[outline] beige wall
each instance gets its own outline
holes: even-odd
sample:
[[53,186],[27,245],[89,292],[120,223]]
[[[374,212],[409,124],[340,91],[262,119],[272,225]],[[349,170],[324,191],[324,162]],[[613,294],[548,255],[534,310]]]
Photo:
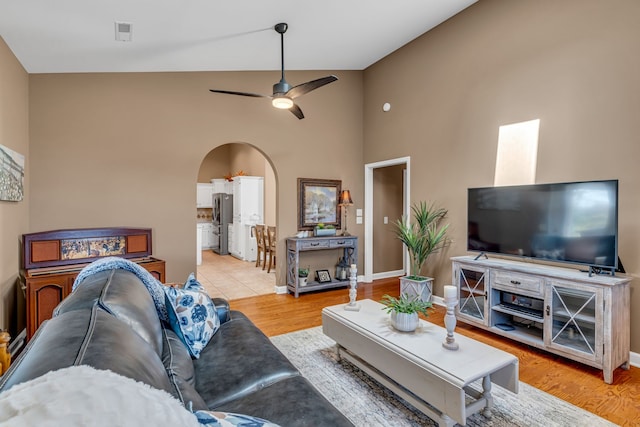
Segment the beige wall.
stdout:
[[[537,118],[541,119],[538,156],[537,183],[616,178],[620,180],[619,253],[628,273],[635,277],[631,288],[632,326],[632,350],[640,353],[640,312],[634,308],[640,307],[640,223],[637,219],[640,208],[640,171],[637,165],[640,158],[640,82],[639,27],[640,2],[633,0],[602,1],[598,0],[543,0],[511,1],[483,0],[366,70],[365,75],[364,123],[365,141],[364,159],[366,163],[411,155],[411,200],[431,199],[448,209],[454,243],[433,270],[436,280],[435,294],[442,295],[442,286],[451,282],[449,256],[465,254],[466,230],[466,192],[468,187],[493,185],[498,129],[501,125]],[[383,113],[381,107],[384,102],[391,102],[391,112]]]
[[[353,167],[353,159],[362,159],[362,71],[337,71],[339,81],[308,94],[298,101],[307,118],[298,121],[290,112],[275,110],[264,100],[213,94],[208,91],[212,86],[256,92],[267,92],[279,77],[277,72],[90,74],[45,74],[29,76],[30,121],[32,161],[31,231],[65,228],[119,226],[119,225],[152,227],[154,255],[167,261],[167,280],[183,281],[195,267],[195,183],[203,160],[212,149],[231,142],[250,143],[266,156],[273,166],[277,184],[278,252],[284,253],[283,239],[296,233],[297,178],[312,176],[349,182],[356,196],[362,200],[363,180],[361,169]],[[325,72],[288,72],[287,77],[292,84],[329,74]],[[277,284],[285,284],[284,257],[278,257]],[[354,232],[362,235],[362,227],[353,225]]]
[[210,183],[213,178],[222,178],[229,173],[230,151],[231,144],[225,144],[210,151],[203,159],[199,170],[197,182],[202,183]]
[[30,164],[29,137],[28,75],[0,36],[0,144],[5,146],[25,156],[24,200],[19,202],[0,201],[0,330],[8,330],[14,338],[25,326],[26,319],[23,294],[18,285],[18,276],[20,267],[21,235],[29,232],[29,199],[31,195],[29,183]]
[[[406,165],[397,165],[373,169],[373,272],[377,273],[403,270],[403,245],[396,237],[394,223],[403,216],[403,173]],[[388,219],[388,223],[384,224],[385,215]]]

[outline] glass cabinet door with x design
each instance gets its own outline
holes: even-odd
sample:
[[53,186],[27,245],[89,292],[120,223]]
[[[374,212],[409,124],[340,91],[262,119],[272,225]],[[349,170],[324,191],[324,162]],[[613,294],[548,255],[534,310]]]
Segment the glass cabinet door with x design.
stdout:
[[476,266],[454,263],[453,276],[453,283],[458,285],[459,291],[459,298],[457,315],[461,318],[473,323],[479,324],[484,326],[488,326],[488,314],[487,291],[489,276],[489,269]]
[[546,287],[546,315],[551,320],[545,323],[545,344],[551,348],[585,360],[598,362],[602,359],[603,339],[601,331],[602,317],[604,312],[602,288],[586,287],[573,283],[565,283],[561,281],[552,281]]

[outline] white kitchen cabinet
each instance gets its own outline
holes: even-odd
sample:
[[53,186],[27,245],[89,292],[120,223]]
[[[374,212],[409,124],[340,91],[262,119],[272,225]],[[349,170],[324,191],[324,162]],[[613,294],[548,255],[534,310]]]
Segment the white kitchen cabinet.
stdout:
[[209,249],[213,247],[213,224],[209,223],[202,223],[201,228],[202,238],[201,249]]
[[225,179],[212,179],[211,181],[213,188],[213,194],[219,193],[228,194],[233,194],[233,182]]
[[214,188],[213,184],[207,183],[197,183],[197,208],[212,208],[212,202],[213,188]]
[[257,224],[262,224],[264,216],[264,178],[253,176],[240,176],[234,178],[233,185],[233,250],[230,249],[231,254],[240,259],[247,261],[256,261],[257,247],[255,236],[251,233],[251,227]]
[[198,223],[197,226],[197,242],[196,253],[197,265],[201,265],[202,263],[202,224]]

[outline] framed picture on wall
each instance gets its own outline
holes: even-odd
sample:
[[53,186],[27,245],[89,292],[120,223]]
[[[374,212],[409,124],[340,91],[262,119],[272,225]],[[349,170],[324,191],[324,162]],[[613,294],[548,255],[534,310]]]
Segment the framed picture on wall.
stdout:
[[3,145],[0,145],[0,181],[2,185],[0,185],[0,200],[5,201],[22,201],[24,196],[25,156]]
[[298,178],[298,230],[310,230],[319,224],[332,225],[337,229],[341,228],[341,222],[340,207],[338,204],[338,200],[341,190],[341,180],[335,180],[316,179],[306,178]]

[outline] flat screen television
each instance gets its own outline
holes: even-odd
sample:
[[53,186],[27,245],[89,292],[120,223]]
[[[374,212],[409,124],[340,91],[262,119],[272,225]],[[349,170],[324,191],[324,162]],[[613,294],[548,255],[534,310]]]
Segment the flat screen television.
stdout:
[[586,265],[597,269],[608,269],[612,271],[618,268],[617,242],[618,238],[618,180],[597,181],[477,188],[468,188],[468,229],[467,250]]

